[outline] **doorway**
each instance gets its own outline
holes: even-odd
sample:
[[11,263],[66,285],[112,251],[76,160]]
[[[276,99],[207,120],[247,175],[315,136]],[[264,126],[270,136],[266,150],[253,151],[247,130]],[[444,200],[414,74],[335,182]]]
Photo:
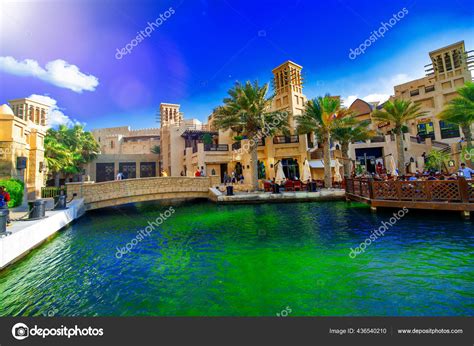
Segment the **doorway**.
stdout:
[[224,183],[224,174],[227,173],[228,173],[228,167],[227,163],[223,163],[225,164],[220,164],[220,175],[221,183]]

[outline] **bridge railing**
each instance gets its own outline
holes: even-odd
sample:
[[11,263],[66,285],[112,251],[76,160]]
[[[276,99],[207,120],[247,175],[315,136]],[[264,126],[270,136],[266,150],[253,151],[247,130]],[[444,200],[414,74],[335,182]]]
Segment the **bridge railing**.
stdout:
[[412,181],[397,181],[393,180],[385,181],[375,181],[371,179],[363,178],[352,178],[346,180],[346,193],[357,196],[373,200],[413,201],[420,202],[439,202],[462,203],[474,203],[474,180],[468,180],[461,178],[454,180]]

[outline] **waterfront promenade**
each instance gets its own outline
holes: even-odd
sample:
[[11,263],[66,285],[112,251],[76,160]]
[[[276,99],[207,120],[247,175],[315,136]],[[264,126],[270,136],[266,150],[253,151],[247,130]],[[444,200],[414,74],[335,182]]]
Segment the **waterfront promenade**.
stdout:
[[66,226],[76,219],[83,215],[85,211],[84,204],[82,199],[76,199],[69,203],[67,209],[63,210],[52,210],[46,212],[46,217],[38,220],[24,221],[15,221],[7,229],[8,235],[0,237],[0,270],[28,253],[32,249],[38,246],[52,235]]

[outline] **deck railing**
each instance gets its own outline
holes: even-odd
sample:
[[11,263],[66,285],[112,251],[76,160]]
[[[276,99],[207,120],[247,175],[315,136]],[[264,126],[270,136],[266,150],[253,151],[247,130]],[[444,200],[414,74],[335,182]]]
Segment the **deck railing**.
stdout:
[[412,181],[397,181],[393,180],[385,181],[375,181],[371,179],[363,178],[353,178],[351,179],[346,179],[346,193],[352,195],[372,200],[431,202],[466,203],[474,203],[474,180],[466,180],[462,178],[455,180]]

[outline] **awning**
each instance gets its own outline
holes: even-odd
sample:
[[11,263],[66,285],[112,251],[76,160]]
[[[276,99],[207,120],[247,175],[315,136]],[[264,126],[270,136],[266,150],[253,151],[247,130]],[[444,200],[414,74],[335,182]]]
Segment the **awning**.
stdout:
[[[324,168],[324,164],[323,159],[318,159],[320,160],[311,160],[310,159],[309,164],[311,168],[317,168],[322,169]],[[331,159],[331,167],[334,168],[335,166],[335,160],[333,159]]]

